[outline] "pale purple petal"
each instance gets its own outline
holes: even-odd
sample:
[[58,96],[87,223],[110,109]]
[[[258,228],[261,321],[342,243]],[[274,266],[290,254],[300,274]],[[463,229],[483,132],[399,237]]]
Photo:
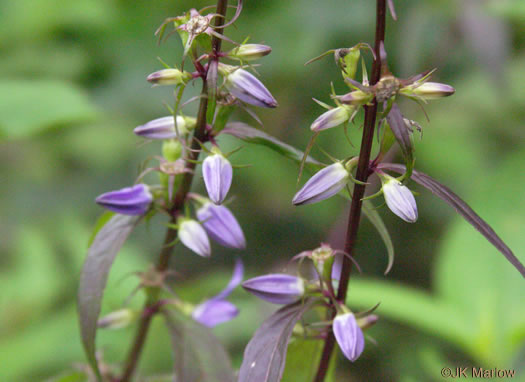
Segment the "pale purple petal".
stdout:
[[211,248],[209,240],[207,235],[204,229],[197,221],[193,220],[184,220],[179,223],[178,237],[184,245],[200,256],[207,257],[211,256]]
[[224,322],[230,321],[238,315],[239,311],[237,307],[230,302],[220,299],[211,299],[197,306],[192,313],[192,318],[205,326],[209,327],[213,327]]
[[229,209],[221,205],[215,205],[212,203],[207,203],[199,209],[196,212],[197,217],[204,227],[209,236],[215,241],[221,245],[229,248],[244,249],[246,245],[245,237],[241,228],[237,221]]
[[250,73],[242,69],[238,69],[228,75],[225,84],[226,87],[233,96],[244,102],[255,106],[273,108],[277,106],[277,102],[268,90],[257,78]]
[[202,167],[204,182],[209,196],[212,201],[217,204],[221,204],[226,197],[232,182],[232,167],[229,161],[223,156],[219,154],[212,154],[204,160]]
[[333,332],[339,346],[346,358],[353,362],[353,361],[357,360],[363,351],[365,342],[363,333],[356,321],[355,316],[351,313],[345,313],[347,314],[337,315],[333,323]]
[[338,126],[349,120],[351,116],[351,109],[345,106],[340,106],[327,111],[318,117],[312,124],[310,128],[313,131],[320,131],[334,127]]
[[118,190],[105,193],[96,198],[96,203],[111,211],[126,215],[142,215],[147,212],[153,199],[148,187],[144,184],[138,184],[132,187],[129,187]]
[[239,259],[237,259],[235,265],[233,273],[231,278],[228,284],[223,291],[222,291],[216,296],[212,299],[226,299],[229,295],[242,281],[244,273],[244,267],[242,261]]
[[326,199],[336,194],[343,189],[348,182],[349,178],[349,174],[342,164],[338,162],[326,167],[318,172],[311,178],[307,182],[295,195],[292,201],[294,205],[298,205],[315,203]]
[[[177,133],[175,129],[174,118],[173,116],[167,116],[161,118],[155,119],[137,127],[134,129],[134,133],[139,136],[149,139],[169,139],[177,137]],[[185,124],[186,124],[182,116],[177,116],[177,128],[180,134],[188,133]]]
[[270,274],[253,278],[242,283],[242,287],[256,296],[266,301],[276,304],[288,304],[297,301],[304,293],[304,283],[302,279],[297,277],[285,274]]
[[414,197],[411,191],[400,182],[393,178],[392,179],[384,183],[382,187],[386,203],[390,210],[395,214],[407,222],[412,223],[416,221],[418,217],[417,205]]

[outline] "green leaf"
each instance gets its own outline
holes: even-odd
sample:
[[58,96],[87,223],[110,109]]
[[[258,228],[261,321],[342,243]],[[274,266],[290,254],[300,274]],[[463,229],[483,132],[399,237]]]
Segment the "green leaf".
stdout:
[[381,217],[370,201],[364,200],[362,206],[362,212],[367,218],[378,232],[386,247],[388,256],[388,263],[384,275],[388,274],[391,269],[393,265],[395,256],[393,243],[391,239],[390,235]]
[[[309,382],[313,381],[319,364],[319,360],[324,346],[324,341],[320,340],[297,338],[292,338],[288,346],[285,370],[281,381],[305,382]],[[330,363],[329,370],[325,379],[326,382],[331,382],[335,381],[334,376],[336,356],[334,356]]]
[[245,349],[243,361],[239,373],[239,382],[271,382],[280,381],[284,371],[286,359],[288,343],[295,325],[305,312],[309,310],[316,301],[315,299],[309,299],[304,301],[300,301],[283,307],[277,311],[267,319],[263,323],[257,330]]
[[95,238],[88,251],[87,257],[80,275],[80,283],[77,304],[83,345],[89,362],[100,379],[100,375],[95,355],[95,341],[98,317],[100,313],[102,299],[109,272],[115,258],[120,249],[138,221],[140,217],[116,214],[100,229]]
[[[232,123],[228,123],[222,132],[233,136],[246,142],[265,146],[287,158],[291,159],[300,164],[303,159],[303,152],[293,147],[262,131],[241,122],[234,122]],[[318,169],[322,164],[316,160],[309,156],[306,159],[305,165],[311,169]]]
[[27,138],[49,129],[92,120],[96,117],[96,110],[85,94],[79,89],[65,82],[50,80],[0,80],[0,139],[16,139]]
[[64,373],[63,375],[49,379],[45,382],[87,382],[88,378],[85,373],[79,371],[75,371],[75,372]]
[[233,382],[234,375],[228,355],[225,349],[209,329],[203,326],[191,318],[172,310],[164,310],[165,319],[171,335],[173,353],[174,357],[174,369],[177,381],[192,382]]

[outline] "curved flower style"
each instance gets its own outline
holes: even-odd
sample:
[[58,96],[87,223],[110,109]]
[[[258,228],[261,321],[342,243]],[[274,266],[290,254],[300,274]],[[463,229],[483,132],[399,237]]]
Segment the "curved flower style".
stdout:
[[183,218],[178,220],[178,237],[183,244],[197,254],[204,257],[209,257],[211,254],[211,248],[209,240],[207,235],[203,227],[196,220]]
[[143,125],[138,126],[134,129],[134,133],[139,136],[149,139],[170,139],[178,137],[177,132],[181,135],[186,135],[189,131],[195,127],[196,118],[177,116],[176,123],[177,121],[177,129],[175,127],[175,120],[173,116],[167,116],[152,120]]
[[226,77],[225,83],[224,85],[231,94],[243,102],[259,107],[274,108],[278,106],[277,102],[265,86],[253,75],[247,71],[239,68],[235,68],[220,64],[219,69]]
[[333,329],[334,335],[339,346],[346,358],[353,362],[360,356],[364,349],[365,342],[363,333],[356,321],[355,316],[351,313],[344,313],[346,314],[337,315],[333,323]]
[[269,274],[250,279],[242,283],[242,287],[249,292],[262,299],[271,303],[278,304],[288,304],[297,301],[304,293],[304,282],[301,278],[285,274]]
[[216,204],[220,204],[224,201],[232,183],[232,167],[229,161],[220,153],[215,153],[208,156],[204,161],[202,167],[202,171],[205,185],[210,199]]
[[338,162],[326,167],[318,172],[311,178],[307,182],[295,195],[292,201],[294,205],[311,204],[324,200],[336,194],[343,189],[349,180],[349,173],[342,163]]
[[245,249],[246,245],[246,241],[242,230],[239,224],[229,209],[221,205],[216,205],[210,202],[208,202],[198,209],[196,213],[197,217],[210,237],[224,247],[240,249]]
[[196,306],[192,313],[192,318],[205,326],[209,327],[213,327],[217,325],[231,320],[237,316],[239,312],[238,308],[235,305],[225,300],[237,286],[241,283],[243,276],[244,268],[241,260],[237,260],[232,277],[226,288],[213,298],[211,298]]
[[415,199],[411,191],[399,181],[396,179],[387,175],[383,175],[381,178],[383,182],[382,188],[386,203],[390,210],[395,214],[408,223],[413,223],[417,221],[418,215],[417,207]]
[[131,187],[123,188],[119,190],[108,192],[101,195],[96,198],[96,203],[109,210],[118,213],[126,215],[144,215],[148,210],[153,198],[147,185],[143,184],[138,184]]

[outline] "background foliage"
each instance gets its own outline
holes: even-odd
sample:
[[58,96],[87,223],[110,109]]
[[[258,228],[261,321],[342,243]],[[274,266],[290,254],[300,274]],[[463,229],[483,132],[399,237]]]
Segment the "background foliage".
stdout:
[[[128,186],[143,158],[159,149],[154,143],[142,147],[132,133],[133,127],[167,113],[161,102],[171,102],[170,89],[152,90],[144,76],[162,67],[155,57],[176,63],[182,51],[175,40],[158,47],[152,33],[165,17],[177,15],[192,6],[198,8],[209,4],[204,1],[34,0],[0,1],[0,155],[5,171],[0,202],[3,213],[0,267],[0,381],[42,381],[83,361],[74,302],[81,266],[94,220],[101,211],[92,201],[101,192]],[[522,277],[484,239],[444,204],[422,190],[418,200],[421,220],[410,226],[381,209],[393,237],[397,255],[392,273],[385,280],[386,253],[380,238],[368,223],[363,224],[357,254],[365,274],[350,284],[350,304],[365,309],[380,301],[381,322],[368,333],[378,341],[378,347],[369,342],[364,357],[354,364],[342,361],[337,371],[340,380],[440,380],[439,371],[443,366],[513,367],[525,379],[525,288]],[[432,121],[427,124],[421,110],[406,103],[407,116],[423,123],[423,140],[418,142],[416,167],[451,187],[485,218],[524,262],[525,174],[522,169],[525,158],[525,4],[520,0],[467,1],[437,0],[409,0],[397,3],[398,23],[388,22],[386,45],[392,72],[402,78],[438,66],[434,79],[455,86],[457,94],[425,108]],[[250,32],[253,42],[265,42],[274,48],[259,72],[279,103],[279,109],[259,111],[266,131],[303,149],[309,138],[309,125],[323,110],[310,100],[312,96],[328,102],[331,79],[340,94],[345,89],[337,69],[329,59],[304,67],[302,63],[326,50],[373,39],[374,7],[367,1],[268,0],[247,2],[242,16],[228,35],[234,39]],[[178,273],[176,291],[195,303],[221,289],[230,275],[236,254],[246,262],[249,277],[265,269],[282,270],[290,256],[326,241],[339,246],[344,232],[345,201],[334,198],[316,205],[294,208],[290,202],[296,190],[297,166],[265,148],[249,145],[232,159],[237,163],[252,163],[253,167],[237,170],[232,192],[236,197],[231,206],[245,230],[249,249],[238,254],[215,246],[212,260],[202,259],[180,248],[172,263]],[[136,284],[130,273],[144,268],[155,259],[164,227],[158,222],[140,226],[122,252],[110,276],[102,313],[117,309]],[[241,309],[240,317],[215,329],[239,365],[245,344],[266,315],[275,309],[238,290],[232,298]],[[154,326],[140,366],[145,374],[169,372],[171,359],[169,340],[159,320]],[[134,328],[99,333],[98,343],[106,358],[116,363],[123,357]],[[340,128],[322,134],[321,145],[343,157],[349,154]],[[357,146],[360,131],[354,128],[350,135]],[[131,302],[139,308],[142,295]],[[318,151],[313,154],[326,161]]]

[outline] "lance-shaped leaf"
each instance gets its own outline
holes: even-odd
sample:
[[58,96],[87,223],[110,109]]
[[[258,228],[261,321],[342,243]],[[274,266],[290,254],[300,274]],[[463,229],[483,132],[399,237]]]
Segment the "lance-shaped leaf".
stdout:
[[381,217],[370,201],[364,199],[362,206],[362,211],[363,213],[376,229],[385,245],[387,250],[388,258],[388,263],[386,269],[384,273],[385,275],[389,273],[393,265],[395,255],[393,243],[391,239],[390,235]]
[[[391,109],[386,118],[389,125],[396,139],[399,144],[405,159],[405,163],[410,165],[414,162],[413,153],[414,150],[412,141],[410,136],[410,132],[404,120],[400,110],[398,106],[394,103],[391,108]],[[408,168],[408,175],[410,175],[411,168]]]
[[245,349],[243,362],[240,369],[238,382],[276,382],[280,381],[284,371],[287,349],[294,326],[303,315],[315,303],[316,299],[307,299],[307,300],[284,306],[263,322],[260,328],[257,330]]
[[209,329],[190,318],[172,310],[165,310],[164,313],[171,338],[174,360],[174,370],[176,377],[175,381],[186,382],[233,382],[234,378],[230,360],[224,348],[218,340]]
[[[247,142],[265,146],[287,158],[291,159],[300,164],[303,159],[303,152],[293,147],[262,131],[241,122],[233,122],[227,124],[226,127],[222,132],[233,136]],[[308,156],[305,163],[310,169],[315,170],[319,169],[321,167],[321,163],[309,156]]]
[[77,305],[82,339],[83,345],[89,362],[96,374],[100,377],[95,354],[95,340],[97,325],[97,321],[100,313],[101,303],[108,276],[109,271],[117,254],[138,221],[140,217],[126,215],[116,214],[99,230],[90,247],[80,276],[80,282]]
[[[413,171],[411,178],[419,184],[423,186],[450,205],[462,216],[492,244],[502,253],[505,257],[522,275],[525,279],[525,267],[509,248],[486,222],[474,212],[470,206],[466,203],[457,195],[447,187],[441,184],[431,177],[418,171]],[[405,172],[405,166],[398,164],[383,163],[378,167],[400,173]]]

